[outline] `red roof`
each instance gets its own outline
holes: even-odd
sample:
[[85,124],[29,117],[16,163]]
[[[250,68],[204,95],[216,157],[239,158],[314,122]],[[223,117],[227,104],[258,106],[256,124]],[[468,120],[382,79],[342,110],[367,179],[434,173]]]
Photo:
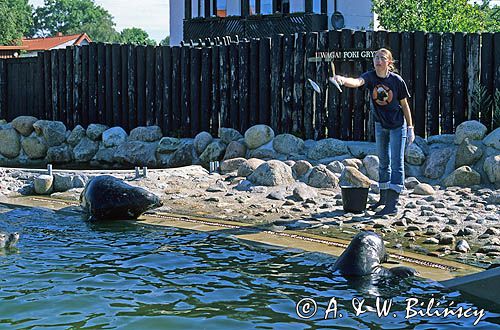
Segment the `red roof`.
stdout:
[[29,51],[48,50],[69,42],[73,40],[75,41],[70,45],[80,45],[86,39],[88,43],[92,41],[86,33],[81,33],[83,34],[65,35],[67,36],[59,35],[53,37],[39,38],[35,38],[31,39],[25,38],[22,39],[22,45],[27,46],[26,50]]

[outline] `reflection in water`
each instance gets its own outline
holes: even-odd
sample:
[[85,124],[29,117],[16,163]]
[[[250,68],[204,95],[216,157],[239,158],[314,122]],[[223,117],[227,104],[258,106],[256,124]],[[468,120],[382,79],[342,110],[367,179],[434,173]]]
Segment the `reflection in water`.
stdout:
[[[327,255],[291,250],[271,249],[262,245],[243,242],[226,235],[183,230],[174,228],[154,228],[138,222],[86,222],[76,213],[25,208],[13,210],[0,214],[0,230],[17,231],[21,233],[18,250],[0,255],[0,327],[102,328],[201,329],[287,329],[354,328],[421,328],[472,327],[473,319],[422,317],[405,320],[405,299],[413,296],[427,302],[433,297],[444,304],[453,301],[460,306],[473,307],[459,293],[446,291],[433,282],[421,279],[395,280],[367,278],[346,278],[330,273],[334,260]],[[295,304],[303,298],[312,298],[317,302],[318,312],[310,319],[302,319],[297,316]],[[377,296],[393,300],[392,312],[396,312],[396,317],[378,318],[373,311]],[[499,320],[493,306],[476,328],[492,329]],[[345,317],[324,319],[326,307],[333,296],[338,303],[338,309]],[[353,298],[364,298],[368,312],[356,317],[351,302]]]

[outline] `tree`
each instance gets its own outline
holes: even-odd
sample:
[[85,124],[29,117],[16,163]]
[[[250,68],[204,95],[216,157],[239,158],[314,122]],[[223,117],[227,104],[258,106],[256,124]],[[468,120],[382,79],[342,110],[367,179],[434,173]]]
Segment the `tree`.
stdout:
[[0,3],[0,45],[11,45],[20,44],[22,38],[29,30],[32,24],[32,7],[28,4],[28,0],[2,0]]
[[156,45],[155,40],[150,39],[148,34],[145,30],[135,27],[127,28],[123,29],[121,33],[118,41],[121,43],[131,44],[138,45]]
[[170,44],[170,36],[166,36],[163,40],[160,41],[160,45],[163,46],[169,46]]
[[41,36],[53,35],[59,32],[67,34],[87,33],[93,41],[100,42],[111,42],[116,41],[119,35],[114,28],[113,16],[105,9],[97,5],[91,0],[45,0],[44,5],[36,9],[34,15],[34,27],[32,31],[32,35]]
[[373,11],[378,14],[379,20],[382,27],[392,31],[416,31],[439,32],[494,32],[499,31],[500,24],[498,21],[498,7],[489,7],[490,0],[483,1],[483,4],[471,4],[466,0],[428,0],[424,1],[418,0],[373,0]]

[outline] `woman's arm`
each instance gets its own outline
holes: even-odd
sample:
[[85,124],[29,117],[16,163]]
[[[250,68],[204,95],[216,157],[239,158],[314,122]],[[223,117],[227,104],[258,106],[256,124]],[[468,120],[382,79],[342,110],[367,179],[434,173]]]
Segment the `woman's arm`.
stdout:
[[364,85],[365,82],[363,78],[351,78],[338,75],[335,75],[335,79],[341,86],[343,85],[347,87],[354,88],[360,87]]
[[400,105],[402,106],[402,110],[407,123],[408,127],[413,127],[413,124],[410,109],[407,100],[407,98],[403,98],[405,99],[400,100]]

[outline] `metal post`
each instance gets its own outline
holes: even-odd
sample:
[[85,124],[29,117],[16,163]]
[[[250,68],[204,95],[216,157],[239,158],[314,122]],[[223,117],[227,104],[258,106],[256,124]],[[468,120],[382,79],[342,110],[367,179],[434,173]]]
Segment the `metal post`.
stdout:
[[148,174],[148,170],[146,166],[144,166],[143,169],[143,177],[145,177],[146,178]]
[[136,166],[135,169],[135,177],[136,179],[140,177],[140,173],[139,171],[140,167]]
[[47,164],[47,169],[48,175],[49,175],[51,176],[53,172],[52,164]]

